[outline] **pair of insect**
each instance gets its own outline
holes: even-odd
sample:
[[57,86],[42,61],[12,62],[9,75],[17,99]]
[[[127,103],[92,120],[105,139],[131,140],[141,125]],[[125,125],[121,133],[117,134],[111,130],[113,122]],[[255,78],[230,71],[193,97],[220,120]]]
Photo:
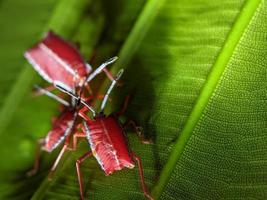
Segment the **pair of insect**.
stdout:
[[[78,138],[87,138],[91,149],[76,161],[76,167],[81,199],[84,199],[84,187],[80,167],[82,162],[93,155],[107,176],[116,171],[125,168],[131,168],[135,167],[134,159],[138,165],[142,190],[148,199],[153,199],[150,195],[144,180],[143,170],[141,160],[135,153],[129,150],[125,136],[124,127],[131,124],[143,139],[139,126],[138,128],[133,121],[127,120],[125,124],[120,124],[119,117],[125,112],[129,99],[127,96],[122,108],[119,112],[108,115],[104,115],[104,110],[112,90],[117,83],[124,71],[120,70],[115,78],[106,68],[106,66],[113,63],[118,57],[112,58],[100,65],[97,69],[92,72],[91,66],[84,61],[81,55],[75,47],[52,32],[48,32],[42,41],[30,49],[26,51],[25,56],[39,74],[53,86],[47,89],[36,86],[37,91],[54,99],[64,105],[63,113],[54,120],[52,128],[44,139],[39,140],[34,166],[28,175],[32,175],[37,172],[39,165],[40,150],[51,152],[65,141],[64,145],[52,167],[50,173],[51,177],[64,153],[68,150],[74,151],[77,147],[77,142]],[[109,88],[104,96],[101,104],[100,111],[96,112],[94,108],[90,105],[90,101],[95,98],[88,83],[98,74],[104,71],[111,81]],[[50,90],[56,88],[71,97],[70,103],[60,96],[53,93]],[[82,118],[82,123],[77,123],[78,118]],[[86,97],[85,89],[90,95]],[[72,147],[69,146],[72,140]],[[90,111],[90,116],[87,115]]]

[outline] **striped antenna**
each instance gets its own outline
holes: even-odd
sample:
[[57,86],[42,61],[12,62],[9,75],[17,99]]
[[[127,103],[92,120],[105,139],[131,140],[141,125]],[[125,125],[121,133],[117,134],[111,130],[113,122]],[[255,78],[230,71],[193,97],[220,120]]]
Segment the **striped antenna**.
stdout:
[[85,106],[92,112],[93,116],[97,115],[96,114],[95,110],[91,106],[78,96],[69,91],[62,87],[58,85],[55,85],[56,88],[65,93],[69,95],[78,101],[79,101]]
[[118,58],[116,55],[115,57],[113,57],[109,59],[105,62],[103,63],[95,70],[87,77],[86,82],[89,82],[97,75],[107,66],[115,62]]
[[112,82],[105,95],[101,105],[100,112],[104,112],[103,111],[105,107],[109,96],[112,90],[122,75],[124,71],[122,68],[117,74],[115,78]]
[[44,94],[49,97],[68,107],[71,105],[65,100],[61,98],[49,91],[37,85],[34,85],[34,88],[42,94]]

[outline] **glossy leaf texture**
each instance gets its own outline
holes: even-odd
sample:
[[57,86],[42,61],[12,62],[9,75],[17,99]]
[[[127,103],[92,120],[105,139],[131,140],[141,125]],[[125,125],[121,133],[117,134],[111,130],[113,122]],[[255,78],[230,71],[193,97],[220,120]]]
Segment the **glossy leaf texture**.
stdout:
[[[51,116],[58,113],[57,104],[45,97],[31,98],[30,93],[31,83],[43,83],[26,63],[22,56],[23,51],[37,40],[43,32],[52,29],[74,42],[80,42],[82,52],[87,59],[95,49],[96,58],[93,63],[95,67],[104,60],[115,55],[119,55],[119,60],[112,68],[113,73],[123,67],[125,71],[122,87],[117,87],[107,112],[118,110],[125,96],[131,93],[131,100],[125,115],[134,120],[143,127],[146,137],[153,139],[154,144],[143,145],[131,131],[127,131],[131,148],[143,160],[145,179],[155,199],[265,199],[267,195],[266,133],[267,127],[267,111],[266,98],[267,82],[266,71],[267,9],[265,0],[230,0],[222,1],[200,0],[159,0],[103,1],[53,1],[28,1],[22,4],[19,0],[1,0],[0,5],[1,42],[0,51],[1,68],[0,133],[0,199],[79,199],[79,191],[75,169],[75,160],[91,149],[85,140],[81,141],[78,152],[66,154],[52,181],[47,180],[46,175],[57,153],[43,156],[41,172],[28,180],[23,174],[32,166],[35,139],[43,136],[49,129]],[[120,171],[110,176],[106,177],[94,159],[88,159],[82,167],[86,191],[86,199],[144,199],[141,189],[137,169]],[[100,77],[94,83],[94,89],[101,93],[105,91],[108,81]]]

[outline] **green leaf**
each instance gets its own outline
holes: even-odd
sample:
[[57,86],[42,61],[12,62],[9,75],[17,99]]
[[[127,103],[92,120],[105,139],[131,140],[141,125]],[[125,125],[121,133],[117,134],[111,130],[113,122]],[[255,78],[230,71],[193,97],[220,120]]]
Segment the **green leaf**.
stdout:
[[0,53],[0,59],[2,64],[1,71],[1,83],[0,90],[1,98],[0,103],[1,107],[0,114],[0,136],[1,134],[0,149],[1,154],[0,161],[0,175],[1,179],[0,184],[0,199],[28,199],[36,189],[44,176],[44,173],[30,179],[26,178],[25,173],[33,159],[34,142],[32,142],[49,130],[51,116],[55,114],[55,103],[45,98],[36,99],[31,97],[30,92],[33,83],[33,79],[37,77],[32,69],[22,56],[25,50],[35,43],[45,31],[52,29],[57,32],[66,37],[74,32],[79,20],[83,14],[88,1],[67,1],[63,0],[59,1],[52,0],[44,1],[31,1],[23,2],[15,0],[2,1],[0,6],[1,42]]
[[[81,141],[78,152],[66,154],[59,166],[51,183],[45,177],[49,168],[58,152],[43,158],[41,172],[28,180],[23,175],[31,165],[33,159],[34,141],[49,130],[50,117],[57,112],[56,104],[44,97],[32,99],[27,92],[33,82],[41,82],[36,79],[32,82],[33,72],[28,65],[24,67],[23,51],[37,40],[42,32],[52,28],[65,37],[81,43],[81,51],[88,57],[96,49],[96,65],[110,56],[119,55],[120,59],[112,68],[112,73],[121,68],[126,68],[123,78],[124,86],[116,88],[109,111],[118,110],[126,94],[132,94],[126,116],[134,120],[143,127],[147,138],[154,139],[154,145],[142,145],[135,135],[128,132],[131,149],[142,158],[146,182],[156,199],[263,199],[267,197],[266,130],[266,109],[266,72],[267,8],[264,0],[230,0],[222,1],[200,0],[177,0],[85,1],[28,1],[22,4],[17,0],[1,0],[0,5],[0,25],[4,28],[1,32],[0,60],[3,65],[2,69],[4,73],[0,75],[0,107],[0,139],[0,199],[7,199],[49,199],[79,199],[79,190],[75,169],[75,160],[91,149],[86,141]],[[122,170],[108,177],[104,175],[95,159],[89,159],[81,165],[85,184],[86,199],[144,199],[140,186],[138,170]],[[102,81],[101,76],[94,86],[100,92],[104,92],[109,81]]]
[[[167,200],[170,195],[190,198],[207,199],[221,198],[262,199],[266,198],[266,185],[265,181],[266,173],[266,140],[265,136],[266,130],[266,60],[263,55],[265,54],[267,49],[264,44],[266,41],[267,27],[263,25],[266,19],[266,4],[262,1],[247,1],[234,26],[203,88],[196,104],[184,128],[162,173],[162,177],[159,182],[158,187],[162,184],[166,184],[162,197]],[[224,68],[223,73],[219,78],[214,74],[219,68]],[[169,176],[163,172],[175,170],[167,180],[164,176]],[[174,182],[180,189],[171,194],[170,191],[174,192]],[[162,189],[156,188],[154,193],[159,194]],[[184,146],[182,153],[178,146]],[[210,88],[214,88],[212,92],[209,92]],[[201,107],[197,112],[197,106]],[[172,159],[176,160],[175,165]],[[190,137],[186,136],[190,133]]]
[[[184,149],[195,130],[198,129],[197,125],[203,127],[201,123],[201,117],[208,115],[205,111],[206,107],[211,101],[215,101],[215,95],[221,96],[225,96],[225,93],[232,93],[231,89],[227,88],[222,94],[218,93],[215,89],[227,86],[221,86],[222,83],[218,84],[219,81],[224,79],[225,75],[227,78],[227,71],[225,72],[230,59],[235,59],[233,54],[235,49],[237,45],[240,41],[246,29],[260,2],[261,1],[248,1],[242,9],[246,11],[240,13],[233,27],[226,40],[224,45],[213,66],[199,95],[183,129],[180,134],[179,138],[175,144],[172,151],[167,163],[162,171],[160,179],[154,190],[155,192],[155,196],[159,196],[160,193],[162,193],[164,185],[167,184],[171,176],[173,177],[172,172],[177,164],[177,162],[180,158],[181,154],[184,153]],[[238,84],[242,84],[237,79],[229,79],[227,83],[232,86],[238,81]],[[228,121],[227,119],[233,114],[228,112],[220,121]],[[208,116],[214,121],[217,117],[218,113],[212,113]],[[210,130],[210,132],[215,138],[214,134],[216,131],[213,127],[215,123],[212,123]],[[235,93],[235,95],[231,98],[235,98],[239,99],[240,91]],[[225,111],[227,107],[223,103],[220,108]],[[240,68],[240,72],[247,68]],[[214,144],[219,141],[213,140]],[[230,110],[228,107],[228,111],[233,111],[236,109]],[[216,136],[220,138],[220,133]],[[234,133],[229,133],[229,137]],[[208,129],[207,124],[204,127]],[[199,148],[201,149],[202,143],[201,143]],[[238,113],[238,115],[242,115],[242,113]],[[241,130],[240,135],[243,131],[241,128]],[[244,100],[248,98],[247,95]],[[209,133],[205,132],[204,134],[209,134]],[[220,127],[217,131],[220,131]],[[214,162],[218,161],[215,159]],[[232,99],[233,103],[235,101]],[[197,136],[199,137],[201,133]],[[238,65],[239,63],[234,64]]]

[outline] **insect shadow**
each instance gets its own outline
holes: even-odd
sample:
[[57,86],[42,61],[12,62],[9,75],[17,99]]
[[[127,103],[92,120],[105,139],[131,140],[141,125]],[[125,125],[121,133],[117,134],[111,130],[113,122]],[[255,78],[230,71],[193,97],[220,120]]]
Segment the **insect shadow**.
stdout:
[[[152,114],[154,113],[155,91],[153,84],[154,81],[154,86],[158,75],[150,71],[151,70],[142,65],[142,63],[138,61],[138,58],[134,58],[134,65],[130,65],[126,68],[124,78],[123,76],[122,82],[123,86],[115,91],[113,97],[112,101],[118,103],[113,106],[117,108],[122,104],[122,102],[125,96],[130,95],[130,99],[129,104],[125,113],[126,117],[135,121],[137,125],[142,127],[145,139],[151,140],[153,144],[152,145],[152,155],[151,156],[155,166],[150,166],[156,169],[161,169],[162,167],[159,156],[158,152],[159,152],[157,144],[156,145],[157,135],[156,128],[153,122],[157,117],[157,114]],[[155,180],[158,178],[160,170],[155,170],[156,174],[154,174]]]

